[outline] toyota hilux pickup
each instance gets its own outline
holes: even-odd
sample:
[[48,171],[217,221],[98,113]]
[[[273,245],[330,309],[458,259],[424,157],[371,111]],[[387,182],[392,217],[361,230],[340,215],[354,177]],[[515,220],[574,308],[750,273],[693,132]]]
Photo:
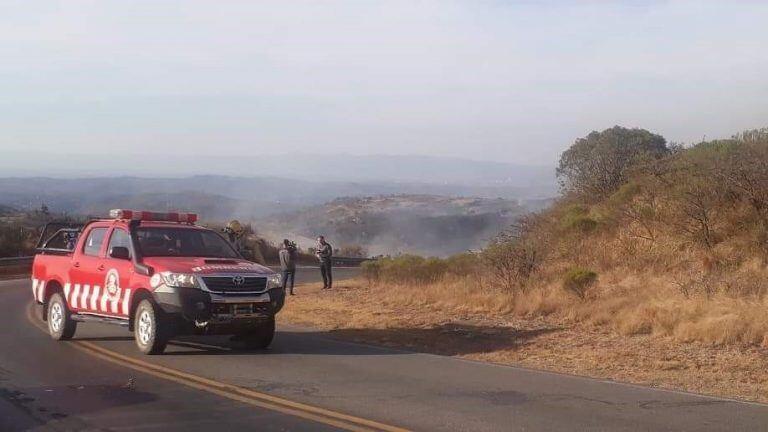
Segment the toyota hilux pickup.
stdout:
[[110,219],[92,220],[81,227],[66,227],[43,230],[33,263],[32,290],[34,301],[42,306],[42,316],[53,340],[65,340],[73,337],[79,323],[95,322],[118,324],[133,332],[136,346],[144,354],[162,354],[170,338],[179,335],[227,335],[251,348],[267,348],[272,341],[275,331],[275,316],[282,306],[284,299],[280,276],[267,267],[245,260],[233,246],[216,231],[195,225],[197,215],[189,213],[164,213],[118,209],[110,211]]

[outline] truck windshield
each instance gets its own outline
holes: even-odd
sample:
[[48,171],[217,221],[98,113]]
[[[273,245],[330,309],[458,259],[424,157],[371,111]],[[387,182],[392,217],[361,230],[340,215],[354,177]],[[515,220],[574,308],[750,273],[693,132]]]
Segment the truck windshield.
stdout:
[[143,256],[152,257],[166,256],[224,258],[238,258],[237,254],[230,244],[215,232],[201,229],[154,227],[141,227],[136,229],[139,250]]

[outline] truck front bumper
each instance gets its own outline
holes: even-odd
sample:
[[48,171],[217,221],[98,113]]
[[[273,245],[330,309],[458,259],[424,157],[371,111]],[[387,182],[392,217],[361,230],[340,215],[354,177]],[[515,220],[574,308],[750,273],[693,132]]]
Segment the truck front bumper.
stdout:
[[236,295],[225,295],[213,293],[197,289],[168,287],[164,287],[154,292],[155,301],[166,313],[180,316],[185,321],[197,323],[226,324],[241,320],[245,321],[257,319],[265,319],[275,315],[283,307],[285,295],[280,287],[260,294]]

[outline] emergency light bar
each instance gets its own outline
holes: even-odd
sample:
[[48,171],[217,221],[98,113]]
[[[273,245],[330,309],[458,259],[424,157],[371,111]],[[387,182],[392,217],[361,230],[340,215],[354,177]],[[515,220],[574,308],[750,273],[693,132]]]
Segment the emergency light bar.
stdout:
[[189,213],[183,213],[169,212],[165,213],[161,212],[141,211],[118,209],[112,209],[109,213],[110,217],[116,219],[122,219],[144,221],[158,221],[167,222],[188,223],[192,223],[196,222],[198,218],[197,214]]

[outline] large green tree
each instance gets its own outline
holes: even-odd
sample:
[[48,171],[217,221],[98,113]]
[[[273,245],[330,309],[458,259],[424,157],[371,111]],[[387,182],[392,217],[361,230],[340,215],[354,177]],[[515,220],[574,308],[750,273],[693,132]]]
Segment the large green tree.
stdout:
[[642,160],[661,158],[669,153],[665,139],[661,136],[643,129],[615,126],[600,132],[594,131],[585,137],[577,139],[573,145],[561,155],[557,173],[562,190],[568,193],[575,193],[596,199],[604,197],[615,191],[626,182],[629,169]]

